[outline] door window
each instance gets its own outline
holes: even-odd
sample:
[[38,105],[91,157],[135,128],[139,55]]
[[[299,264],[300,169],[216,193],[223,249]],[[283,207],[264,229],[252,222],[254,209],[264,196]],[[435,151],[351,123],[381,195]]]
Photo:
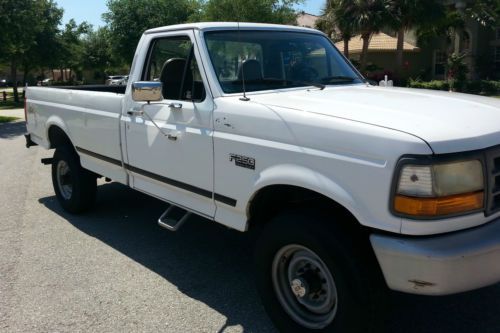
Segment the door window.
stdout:
[[194,54],[193,44],[188,36],[178,36],[174,37],[164,38],[154,40],[151,45],[148,59],[144,70],[143,80],[148,81],[161,81],[163,85],[162,91],[164,99],[175,100],[186,100],[196,102],[200,102],[204,100],[206,95],[204,86]]

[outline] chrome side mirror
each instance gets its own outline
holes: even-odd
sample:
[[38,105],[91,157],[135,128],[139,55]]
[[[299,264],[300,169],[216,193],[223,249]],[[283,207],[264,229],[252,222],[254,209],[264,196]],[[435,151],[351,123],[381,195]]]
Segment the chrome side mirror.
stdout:
[[132,84],[132,100],[139,102],[144,102],[159,101],[163,100],[162,91],[162,83],[154,81],[139,81]]

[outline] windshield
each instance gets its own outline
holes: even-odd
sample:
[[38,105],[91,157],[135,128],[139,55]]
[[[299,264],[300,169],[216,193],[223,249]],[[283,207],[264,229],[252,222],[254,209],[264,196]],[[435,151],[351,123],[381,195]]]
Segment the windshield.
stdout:
[[311,86],[322,88],[326,85],[361,83],[362,79],[343,58],[329,40],[322,35],[310,33],[279,31],[217,31],[204,33],[209,54],[218,79],[222,88],[225,93],[239,93],[243,91],[243,82],[247,92],[264,90]]

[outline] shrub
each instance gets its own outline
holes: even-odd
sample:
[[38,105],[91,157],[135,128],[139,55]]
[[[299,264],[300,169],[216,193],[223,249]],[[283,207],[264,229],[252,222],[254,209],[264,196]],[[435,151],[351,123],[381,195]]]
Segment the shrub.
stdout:
[[500,92],[500,81],[490,81],[484,80],[482,81],[481,82],[481,93],[485,95],[492,95],[499,94]]
[[481,81],[467,81],[464,86],[464,90],[463,92],[474,94],[481,94],[481,93],[483,89],[483,82]]
[[436,80],[425,82],[418,80],[409,79],[407,85],[408,87],[413,88],[425,89],[438,90],[448,91],[450,88],[449,83],[446,81],[440,80]]
[[[489,96],[496,95],[500,94],[500,81],[491,81],[485,80],[479,81],[465,81],[460,91],[464,93],[477,94]],[[450,85],[447,81],[439,80],[424,82],[417,79],[417,80],[410,79],[408,82],[407,87],[414,88],[449,91]]]

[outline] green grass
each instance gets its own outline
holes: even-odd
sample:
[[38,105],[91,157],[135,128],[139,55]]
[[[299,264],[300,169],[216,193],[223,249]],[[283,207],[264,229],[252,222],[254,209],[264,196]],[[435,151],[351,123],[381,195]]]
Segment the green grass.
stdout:
[[[8,93],[12,94],[13,92],[13,88],[11,87],[2,87],[1,89],[0,87],[0,92],[5,91]],[[19,88],[18,89],[19,91]]]
[[16,117],[0,116],[0,123],[5,123],[17,120],[18,119],[20,119]]
[[0,101],[0,110],[7,110],[12,109],[23,108],[24,106],[24,102],[16,103],[12,100],[7,100],[6,102]]

